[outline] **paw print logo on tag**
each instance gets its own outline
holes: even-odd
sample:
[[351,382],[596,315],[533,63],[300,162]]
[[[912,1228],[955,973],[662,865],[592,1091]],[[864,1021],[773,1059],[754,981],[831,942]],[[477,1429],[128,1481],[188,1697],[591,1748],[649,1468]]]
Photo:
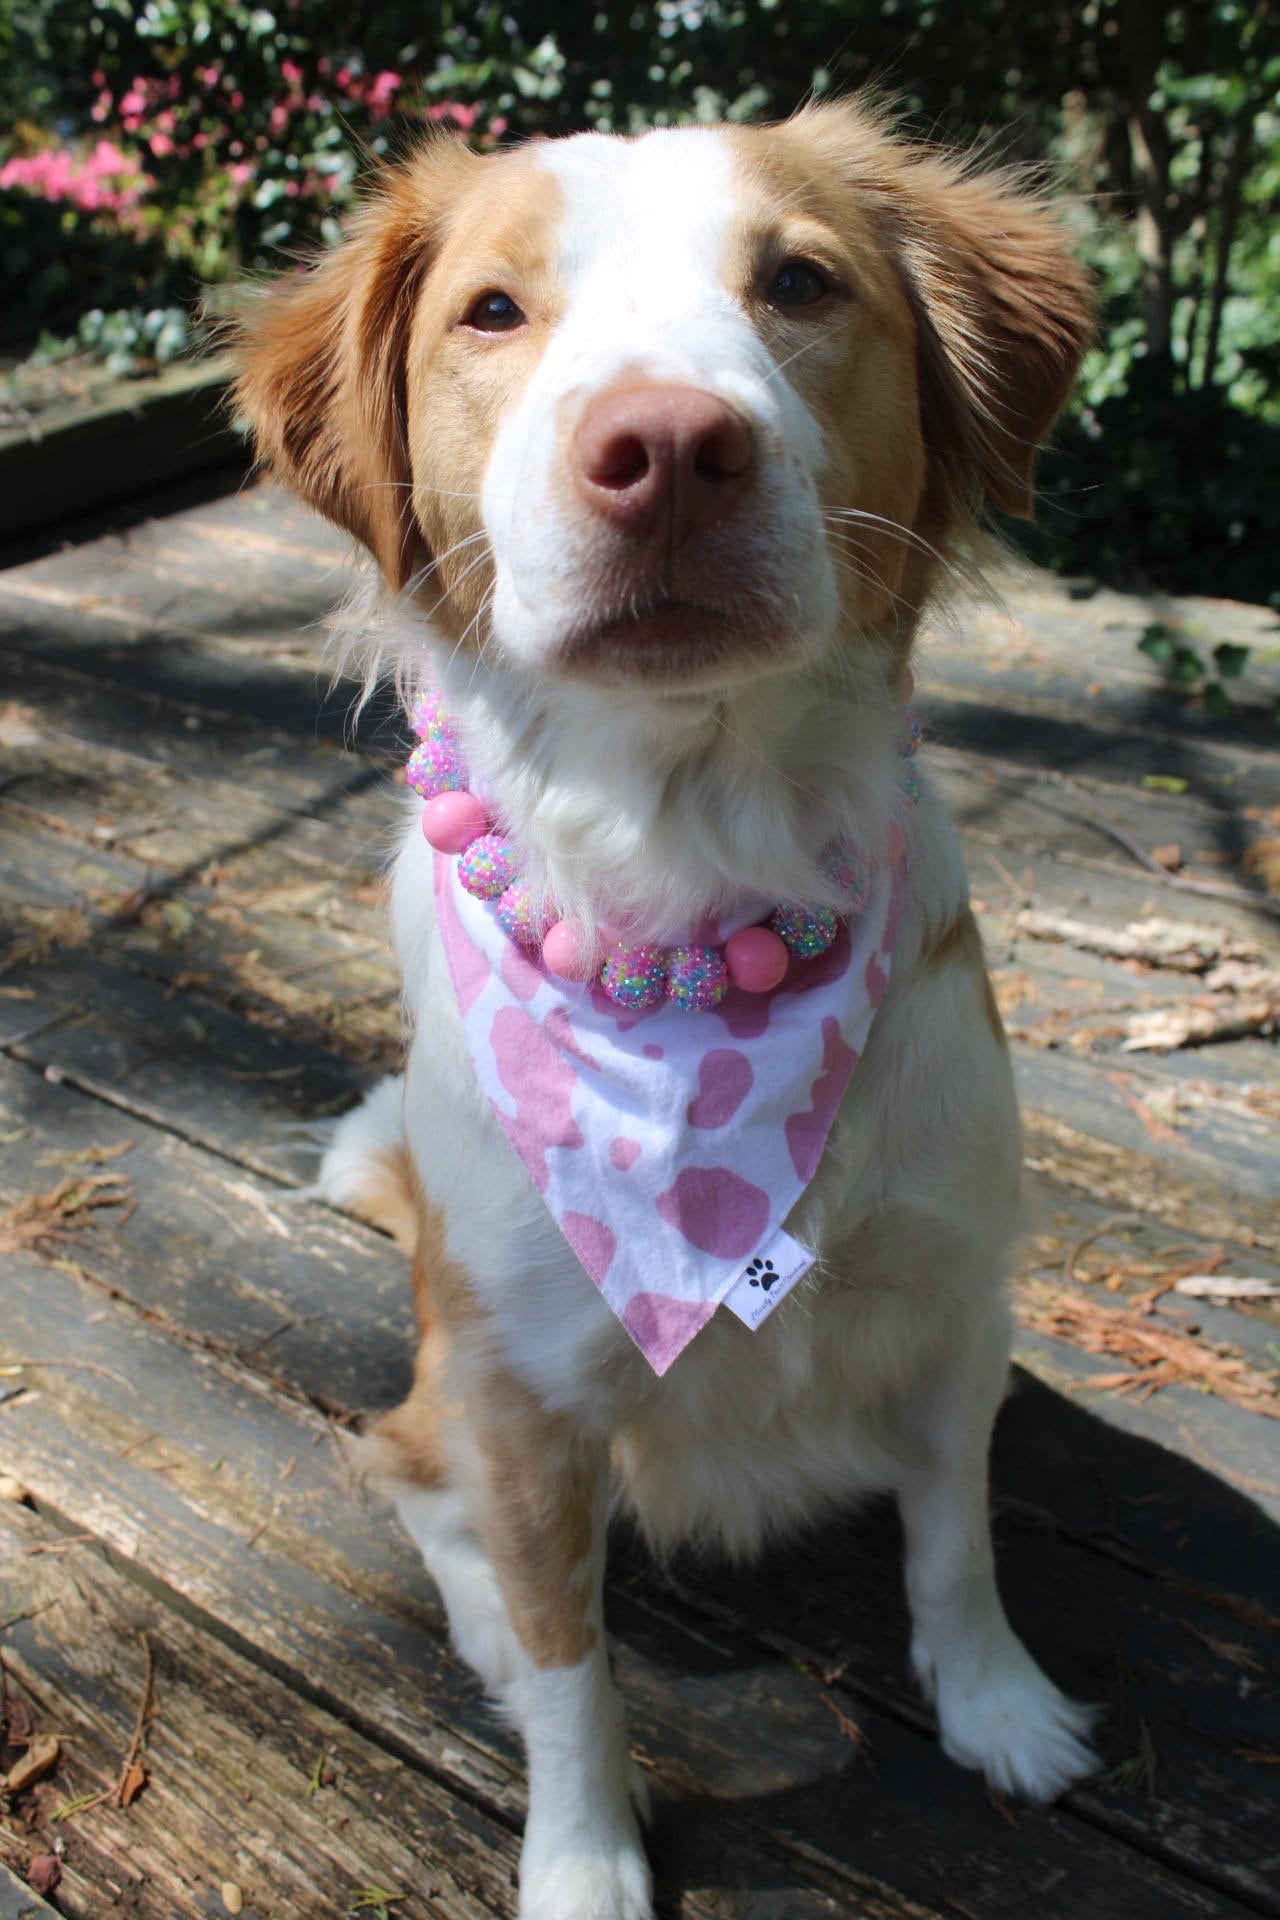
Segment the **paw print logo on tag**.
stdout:
[[751,1261],[746,1269],[746,1274],[752,1287],[758,1287],[768,1292],[780,1277],[772,1260],[757,1257]]

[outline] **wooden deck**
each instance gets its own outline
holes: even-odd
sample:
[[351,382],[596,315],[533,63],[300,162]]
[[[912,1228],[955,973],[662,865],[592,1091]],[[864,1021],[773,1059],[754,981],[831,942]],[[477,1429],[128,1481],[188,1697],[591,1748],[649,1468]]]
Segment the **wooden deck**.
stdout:
[[[307,1125],[340,1109],[397,1054],[397,996],[383,937],[380,881],[400,747],[385,713],[349,740],[344,694],[320,711],[321,613],[343,590],[342,552],[329,534],[267,487],[175,511],[0,571],[0,1655],[8,1766],[57,1736],[53,1770],[0,1803],[0,1920],[47,1911],[25,1884],[34,1858],[58,1852],[54,1909],[82,1920],[242,1914],[262,1920],[511,1916],[523,1793],[518,1753],[449,1649],[432,1587],[379,1500],[352,1483],[340,1433],[403,1392],[411,1347],[403,1262],[380,1236],[296,1196],[315,1164]],[[1104,1773],[1049,1811],[1005,1807],[942,1757],[909,1680],[894,1520],[874,1507],[749,1575],[693,1566],[659,1574],[626,1538],[616,1542],[608,1614],[636,1747],[652,1783],[661,1913],[699,1920],[1186,1920],[1280,1912],[1280,1314],[1274,1301],[1215,1306],[1171,1291],[1178,1276],[1280,1276],[1277,1048],[1259,1033],[1161,1053],[1123,1050],[1135,1015],[1225,996],[1202,975],[1100,953],[1096,934],[1154,918],[1197,922],[1228,971],[1279,963],[1280,746],[1260,709],[1209,724],[1164,692],[1134,637],[1156,617],[1275,652],[1276,621],[1259,610],[1068,593],[1036,576],[926,648],[920,702],[959,821],[1025,1100],[1031,1218],[1016,1280],[1021,1366],[998,1430],[994,1471],[1002,1583],[1015,1624],[1063,1685],[1103,1705]],[[1083,948],[1028,933],[1025,910],[1085,923]]]

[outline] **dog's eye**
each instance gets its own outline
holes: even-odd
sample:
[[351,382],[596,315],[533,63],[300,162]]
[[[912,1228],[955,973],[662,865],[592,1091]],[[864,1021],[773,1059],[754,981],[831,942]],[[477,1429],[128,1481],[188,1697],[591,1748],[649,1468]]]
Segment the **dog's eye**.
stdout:
[[828,282],[820,270],[804,259],[794,258],[783,262],[769,283],[764,296],[767,304],[775,308],[792,308],[816,304],[830,290]]
[[510,296],[500,291],[490,291],[480,296],[467,313],[464,324],[472,329],[484,332],[499,332],[512,330],[526,324],[526,316]]

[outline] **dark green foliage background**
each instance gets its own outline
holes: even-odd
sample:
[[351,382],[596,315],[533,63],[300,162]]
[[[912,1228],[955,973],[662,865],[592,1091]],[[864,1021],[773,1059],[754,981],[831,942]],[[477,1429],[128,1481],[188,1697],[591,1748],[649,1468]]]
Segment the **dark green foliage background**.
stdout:
[[[1275,0],[1090,0],[1070,7],[1037,0],[664,0],[648,6],[519,0],[509,6],[394,0],[366,8],[312,0],[0,0],[0,158],[47,140],[122,136],[90,121],[102,84],[118,98],[138,74],[167,76],[174,90],[185,151],[146,162],[156,184],[135,243],[17,191],[0,194],[0,257],[10,334],[75,323],[77,307],[195,301],[201,287],[331,238],[369,160],[394,148],[420,113],[456,100],[506,124],[507,137],[595,126],[624,132],[689,118],[756,118],[786,114],[811,93],[873,83],[893,96],[919,135],[982,144],[993,157],[1043,165],[1080,208],[1080,249],[1096,264],[1104,294],[1103,328],[1074,413],[1041,470],[1047,508],[1030,541],[1035,555],[1067,570],[1264,600],[1280,591],[1280,48]],[[400,76],[395,115],[384,119],[332,84],[336,68]],[[252,191],[232,191],[227,170],[232,141],[253,157]],[[203,79],[214,67],[235,80],[236,109]],[[292,89],[298,102],[284,126],[272,111]]]

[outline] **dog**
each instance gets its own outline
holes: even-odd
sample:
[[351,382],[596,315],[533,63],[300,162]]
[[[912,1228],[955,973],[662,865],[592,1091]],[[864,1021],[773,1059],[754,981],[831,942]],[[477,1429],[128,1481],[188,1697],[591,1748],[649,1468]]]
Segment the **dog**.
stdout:
[[[862,1492],[892,1491],[904,1524],[912,1661],[948,1754],[1004,1792],[1044,1802],[1091,1769],[1090,1714],[1049,1682],[1008,1626],[995,1587],[986,1500],[986,1452],[1010,1357],[1002,1268],[1018,1224],[1019,1130],[1010,1066],[957,847],[906,715],[916,626],[955,576],[983,506],[1028,516],[1035,454],[1067,397],[1091,328],[1091,289],[1051,204],[1013,175],[915,145],[854,99],[812,104],[784,123],[540,141],[482,157],[441,136],[381,174],[341,246],[249,303],[239,325],[238,398],[265,464],[373,555],[387,609],[379,618],[426,756],[427,823],[442,791],[472,824],[428,846],[415,804],[394,869],[392,920],[411,1034],[406,1067],[342,1123],[325,1159],[323,1190],[411,1242],[420,1341],[412,1390],[366,1443],[444,1600],[456,1645],[524,1735],[530,1777],[518,1907],[523,1920],[647,1920],[652,1910],[639,1783],[606,1653],[601,1594],[610,1491],[660,1553],[690,1539],[745,1556]],[[507,932],[470,886],[478,865],[509,908]]]

